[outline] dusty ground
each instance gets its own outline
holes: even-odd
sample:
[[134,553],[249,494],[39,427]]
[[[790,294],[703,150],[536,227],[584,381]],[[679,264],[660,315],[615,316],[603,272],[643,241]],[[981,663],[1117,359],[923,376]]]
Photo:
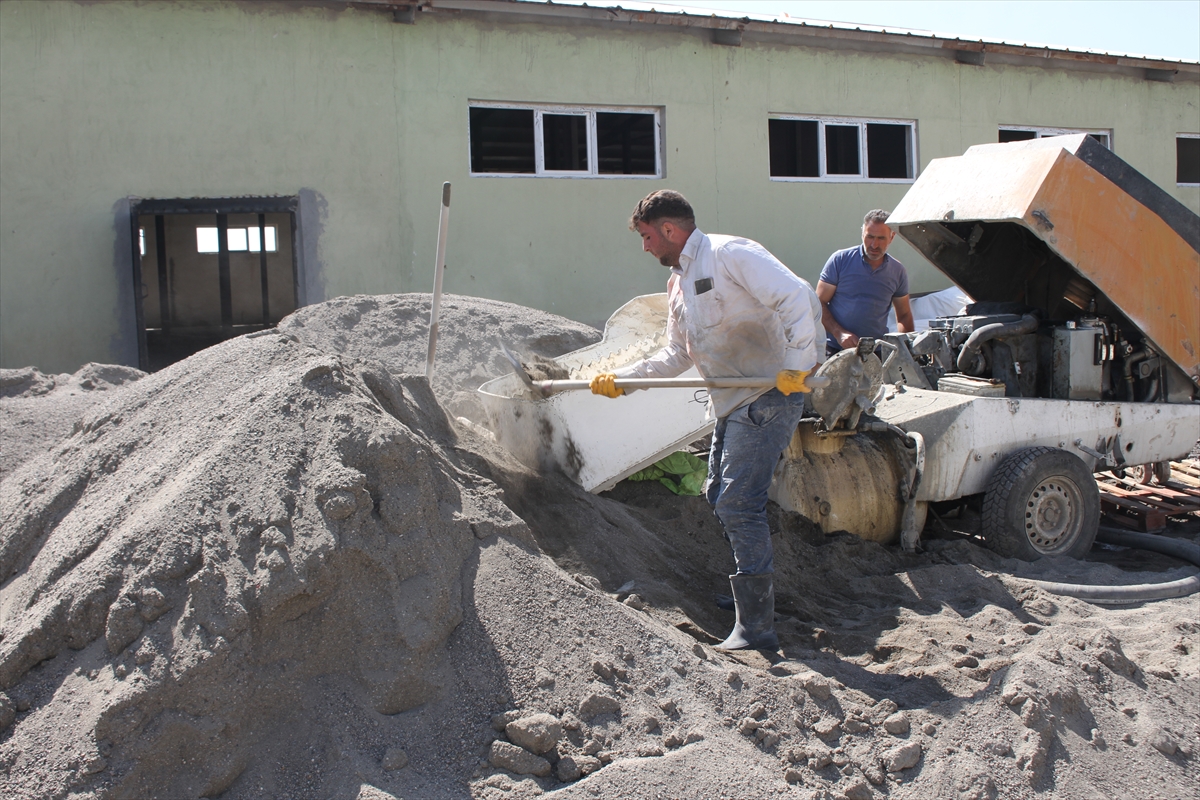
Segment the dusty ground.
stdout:
[[[1200,601],[1193,597],[1118,609],[1047,595],[1022,577],[1111,583],[1168,580],[1194,572],[1165,557],[1098,548],[1086,562],[1024,564],[998,558],[963,534],[930,527],[924,552],[911,556],[848,536],[821,537],[804,520],[773,511],[781,653],[720,654],[709,646],[728,631],[733,617],[711,603],[733,563],[703,500],[676,497],[657,484],[624,484],[601,496],[588,495],[561,477],[535,475],[453,418],[477,411],[470,391],[502,370],[496,339],[528,355],[553,356],[596,340],[599,332],[531,309],[469,298],[448,297],[433,391],[423,379],[428,295],[344,298],[304,309],[274,331],[228,342],[151,376],[91,365],[74,376],[0,373],[0,797],[436,798],[615,797],[682,798],[1191,798],[1200,796]],[[1195,521],[1173,524],[1172,534],[1197,541]],[[947,524],[970,532],[970,517]]]

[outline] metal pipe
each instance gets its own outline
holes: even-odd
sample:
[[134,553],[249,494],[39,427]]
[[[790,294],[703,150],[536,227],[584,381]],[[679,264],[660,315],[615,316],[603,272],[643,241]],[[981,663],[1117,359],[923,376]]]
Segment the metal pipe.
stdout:
[[882,365],[885,376],[888,369],[898,354],[898,346],[881,338],[876,341],[877,346],[889,352]]
[[1039,323],[1036,317],[1026,314],[1019,321],[1010,323],[994,323],[982,326],[974,331],[965,342],[957,357],[956,363],[959,370],[965,374],[974,375],[976,371],[982,369],[982,365],[976,366],[976,359],[979,350],[983,343],[992,339],[996,338],[1026,334],[1036,332]]
[[[908,493],[909,500],[914,499],[921,482],[925,468],[926,448],[923,436],[919,432],[913,431],[905,434],[907,441],[911,441],[915,449],[914,474]],[[900,428],[895,429],[903,433]]]
[[1136,400],[1135,395],[1132,371],[1137,362],[1144,360],[1149,357],[1151,353],[1148,348],[1144,347],[1140,349],[1132,352],[1123,359],[1122,369],[1125,388],[1125,399],[1132,401]]
[[260,282],[262,295],[262,319],[263,325],[270,325],[269,287],[267,248],[265,238],[265,213],[258,213]]
[[143,290],[143,263],[139,242],[142,210],[146,201],[130,202],[129,211],[130,240],[132,256],[134,312],[137,335],[138,365],[141,370],[149,372],[150,368],[147,344]]
[[1159,383],[1160,383],[1158,375],[1157,374],[1148,379],[1148,384],[1141,402],[1153,402],[1158,400]]
[[429,340],[425,375],[428,382],[432,379],[435,354],[438,332],[438,324],[444,272],[451,186],[450,182],[445,182],[443,186],[439,220],[439,227],[436,252],[434,288],[433,292],[429,328]]
[[160,321],[160,326],[164,334],[169,335],[172,325],[172,318],[170,304],[170,288],[169,284],[165,227],[165,216],[159,213],[155,218],[155,235]]
[[906,447],[914,449],[914,456],[910,482],[903,499],[905,506],[901,531],[901,545],[904,552],[914,552],[919,548],[920,535],[924,522],[924,514],[918,521],[916,495],[922,479],[925,466],[925,456],[926,448],[923,436],[918,432],[905,432],[897,426],[889,424],[889,429],[897,433]]
[[[652,378],[618,377],[613,384],[618,388],[628,390],[671,388],[743,388],[766,389],[776,387],[776,377],[726,377],[708,378],[700,377]],[[527,385],[542,397],[549,397],[560,392],[587,390],[591,388],[591,381],[583,379],[529,380]],[[807,385],[813,389],[826,388],[831,382],[829,376],[813,376],[806,378]],[[519,377],[529,378],[518,360],[506,352]]]
[[218,282],[220,305],[221,325],[227,335],[233,324],[232,296],[230,262],[230,253],[228,241],[228,233],[227,214],[219,213],[215,215],[218,234]]

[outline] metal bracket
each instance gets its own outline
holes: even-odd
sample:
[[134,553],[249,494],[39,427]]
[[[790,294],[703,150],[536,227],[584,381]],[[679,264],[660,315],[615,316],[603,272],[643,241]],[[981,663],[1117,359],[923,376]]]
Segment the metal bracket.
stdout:
[[916,524],[916,495],[925,470],[926,447],[923,436],[919,432],[911,431],[906,433],[905,445],[914,451],[914,462],[910,472],[910,482],[905,492],[901,531],[901,542],[904,552],[916,552],[920,545],[921,528]]
[[1083,444],[1081,439],[1077,439],[1073,442],[1075,447],[1087,455],[1108,466],[1115,466],[1115,460],[1108,454],[1102,453]]
[[1119,434],[1109,441],[1109,452],[1105,453],[1084,445],[1081,439],[1076,439],[1073,444],[1077,449],[1108,467],[1118,467],[1124,465],[1125,461],[1122,455]]

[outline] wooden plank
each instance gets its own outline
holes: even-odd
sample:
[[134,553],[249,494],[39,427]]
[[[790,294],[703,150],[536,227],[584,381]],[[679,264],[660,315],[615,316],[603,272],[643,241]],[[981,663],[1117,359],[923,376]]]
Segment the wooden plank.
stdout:
[[1186,485],[1190,487],[1200,487],[1200,476],[1195,476],[1172,467],[1172,482],[1178,482]]
[[1128,487],[1134,487],[1139,491],[1155,493],[1160,495],[1165,498],[1170,498],[1175,497],[1185,499],[1192,497],[1200,497],[1200,488],[1194,493],[1183,491],[1178,491],[1169,485],[1155,484],[1145,484],[1139,483],[1129,478],[1118,478],[1114,476],[1111,480],[1117,481],[1120,485]]
[[1101,494],[1101,508],[1107,518],[1126,526],[1144,532],[1151,532],[1166,529],[1167,514],[1159,510],[1140,505],[1132,501],[1106,494]]
[[1174,480],[1166,485],[1172,489],[1188,496],[1200,499],[1200,487],[1193,488],[1176,482]]
[[1128,516],[1118,513],[1105,511],[1103,515],[1106,523],[1113,523],[1132,530],[1145,532],[1143,527],[1139,518]]
[[1111,493],[1112,492],[1102,491],[1100,497],[1102,502],[1107,502],[1112,505],[1133,510],[1143,510],[1147,508],[1146,505],[1128,497]]
[[1168,516],[1200,515],[1200,462],[1172,462],[1172,480],[1166,485],[1142,484],[1128,477],[1122,478],[1107,474],[1097,480],[1101,503],[1101,510],[1106,521],[1138,531],[1153,532],[1165,529]]
[[1200,504],[1193,502],[1181,504],[1177,502],[1171,502],[1156,496],[1160,493],[1155,489],[1146,489],[1134,491],[1124,489],[1120,487],[1111,485],[1103,485],[1102,491],[1118,497],[1133,499],[1165,510],[1173,514],[1185,514],[1200,510]]

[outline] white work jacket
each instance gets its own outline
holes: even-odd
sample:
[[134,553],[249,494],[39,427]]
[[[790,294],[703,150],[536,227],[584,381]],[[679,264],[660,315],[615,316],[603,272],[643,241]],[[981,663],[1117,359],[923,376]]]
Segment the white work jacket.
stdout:
[[[756,241],[736,237],[704,234],[698,229],[692,232],[668,281],[668,304],[667,345],[653,356],[616,371],[619,377],[676,377],[694,364],[703,377],[761,377],[773,380],[781,369],[812,370],[818,362],[824,339],[821,324],[821,305],[810,284],[797,276]],[[743,389],[710,389],[709,419],[721,418],[764,393],[771,387]]]

